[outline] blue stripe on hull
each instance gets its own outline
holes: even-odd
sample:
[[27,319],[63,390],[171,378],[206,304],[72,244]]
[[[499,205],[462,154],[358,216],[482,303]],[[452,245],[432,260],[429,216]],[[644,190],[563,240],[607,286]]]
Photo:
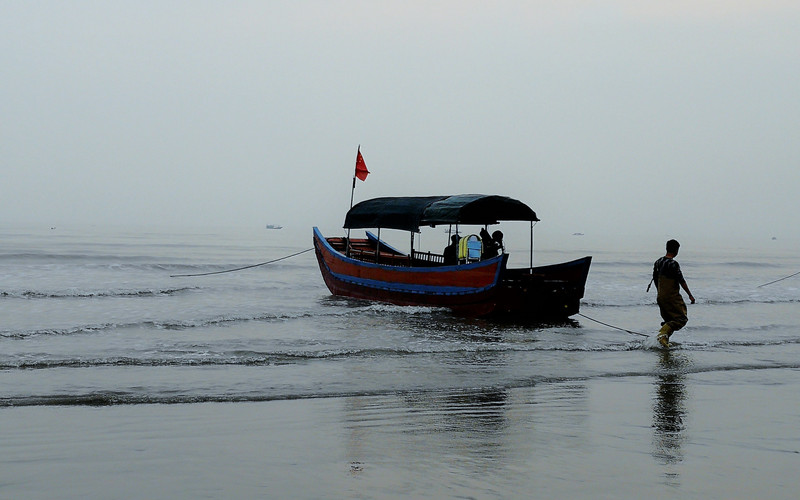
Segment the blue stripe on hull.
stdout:
[[427,285],[392,283],[383,281],[358,278],[338,273],[332,273],[328,267],[330,275],[341,281],[364,287],[406,293],[413,293],[429,295],[465,295],[481,293],[491,289],[496,286],[496,282],[488,286],[479,288],[469,287],[451,287]]

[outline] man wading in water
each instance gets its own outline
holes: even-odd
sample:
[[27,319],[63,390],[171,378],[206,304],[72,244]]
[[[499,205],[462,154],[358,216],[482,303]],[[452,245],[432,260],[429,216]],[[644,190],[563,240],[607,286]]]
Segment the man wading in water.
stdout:
[[688,321],[687,312],[687,307],[680,293],[680,286],[685,290],[692,304],[696,303],[695,299],[691,293],[683,276],[678,262],[674,260],[678,253],[680,245],[677,240],[671,239],[666,244],[666,255],[660,258],[654,263],[653,280],[657,290],[657,300],[663,320],[662,325],[657,337],[660,344],[664,347],[669,347],[669,339],[672,334],[685,326]]

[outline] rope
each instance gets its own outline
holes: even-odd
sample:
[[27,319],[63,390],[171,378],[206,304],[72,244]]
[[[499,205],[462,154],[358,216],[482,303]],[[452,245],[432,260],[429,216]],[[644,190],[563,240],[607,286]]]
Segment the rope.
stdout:
[[595,319],[589,317],[579,312],[578,315],[584,318],[614,329],[620,330],[628,333],[645,337],[649,337],[649,335],[632,331],[605,323]]
[[790,275],[758,286],[757,288],[763,287],[792,277],[797,275],[800,274],[800,272],[796,272],[796,273]]
[[212,275],[225,273],[243,270],[260,266],[276,262],[290,258],[310,251],[315,248],[310,248],[305,250],[286,256],[280,258],[265,262],[227,270],[212,272],[193,274],[186,274],[170,275],[170,277],[191,277]]

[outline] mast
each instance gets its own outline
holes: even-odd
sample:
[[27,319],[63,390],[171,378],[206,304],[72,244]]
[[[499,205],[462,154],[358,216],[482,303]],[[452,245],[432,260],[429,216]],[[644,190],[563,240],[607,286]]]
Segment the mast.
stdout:
[[[345,249],[345,254],[348,258],[350,255],[350,232],[351,232],[350,228],[347,228],[346,244]],[[351,195],[350,204],[350,210],[353,206],[354,196],[354,192],[356,185],[356,175],[354,174],[352,181]]]

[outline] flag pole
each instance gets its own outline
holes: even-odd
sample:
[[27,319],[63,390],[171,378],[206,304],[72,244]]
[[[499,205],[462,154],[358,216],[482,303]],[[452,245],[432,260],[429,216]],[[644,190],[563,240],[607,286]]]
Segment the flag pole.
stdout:
[[[350,208],[354,207],[353,206],[354,196],[354,192],[356,185],[356,173],[355,171],[353,177],[352,182],[351,195],[350,204]],[[356,165],[356,170],[357,172],[358,165],[358,161],[360,154],[360,143],[357,150]]]
[[[360,143],[357,150],[356,165],[356,170],[353,175],[351,193],[350,205],[350,209],[352,209],[354,200],[354,192],[356,185],[356,180],[357,176],[356,174],[358,166],[358,160],[360,156]],[[349,257],[350,253],[350,228],[347,228],[346,250],[345,255]]]
[[[350,229],[348,226],[347,230],[346,245],[346,250],[345,255],[349,258],[350,252]],[[350,204],[350,207],[352,210],[354,197],[354,192],[356,184],[356,177],[354,173],[352,184]]]
[[351,196],[350,203],[350,208],[354,207],[353,206],[354,196],[354,192],[356,184],[356,177],[354,174],[352,182]]

